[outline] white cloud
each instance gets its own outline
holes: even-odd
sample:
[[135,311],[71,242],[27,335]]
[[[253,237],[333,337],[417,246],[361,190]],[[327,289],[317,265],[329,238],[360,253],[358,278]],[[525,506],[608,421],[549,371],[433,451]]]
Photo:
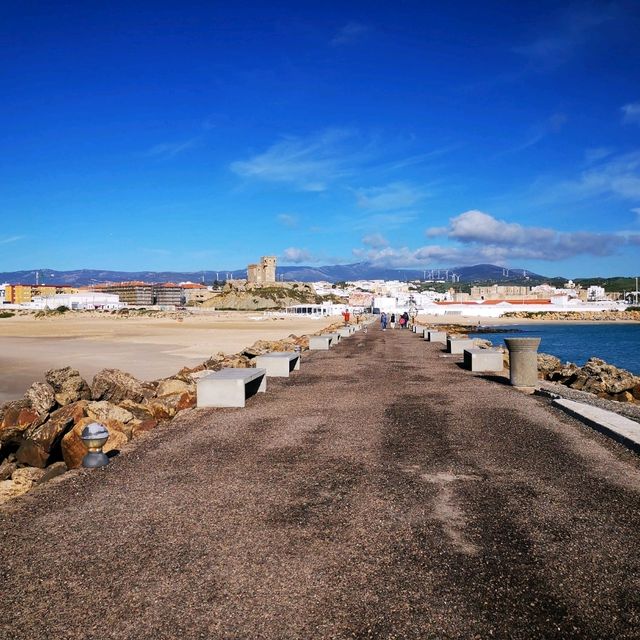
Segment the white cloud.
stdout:
[[636,208],[631,209],[632,212],[636,214],[637,218],[637,221],[640,222],[640,207]]
[[339,29],[330,41],[330,45],[335,47],[352,44],[358,41],[367,33],[371,30],[369,26],[360,23],[350,22]]
[[414,249],[406,247],[376,246],[355,249],[353,254],[360,259],[396,267],[422,267],[449,264],[461,265],[483,263],[508,264],[514,260],[531,260],[558,261],[581,255],[602,257],[614,254],[623,244],[637,244],[640,240],[640,234],[593,233],[584,231],[566,232],[544,227],[527,226],[498,219],[484,212],[472,209],[451,219],[448,227],[436,227],[426,230],[429,236],[445,236],[449,244],[429,244]]
[[404,182],[395,182],[382,187],[362,188],[355,190],[358,206],[362,208],[374,211],[385,211],[403,209],[411,207],[423,198],[425,194],[421,190],[414,186]]
[[[525,56],[532,64],[545,67],[555,67],[567,61],[578,51],[584,48],[593,39],[598,36],[603,24],[615,18],[615,9],[613,5],[606,7],[584,6],[577,5],[562,12],[556,20],[556,24],[545,33],[525,45],[515,48],[515,52]],[[545,24],[549,21],[547,17]]]
[[451,219],[447,237],[465,244],[481,244],[495,251],[507,250],[512,257],[548,260],[559,260],[582,254],[601,256],[612,255],[620,244],[620,238],[614,234],[595,233],[578,231],[574,232],[563,232],[548,228],[529,226],[505,222],[481,211],[471,210]]
[[624,105],[621,109],[623,113],[623,122],[626,123],[640,124],[640,101],[635,103],[631,103]]
[[362,243],[367,246],[374,248],[379,248],[387,246],[389,244],[386,238],[382,234],[378,233],[374,233],[366,235],[362,239]]
[[256,155],[247,160],[232,162],[230,167],[233,172],[243,177],[260,179],[268,182],[287,183],[302,191],[325,191],[328,185],[339,178],[351,174],[362,158],[358,153],[349,151],[346,144],[354,135],[347,130],[332,129],[305,138],[299,137],[286,137],[271,146],[264,152]]
[[298,224],[298,220],[296,216],[290,214],[282,213],[277,216],[277,221],[282,225],[289,228],[295,228]]
[[577,179],[565,181],[549,188],[538,201],[553,201],[591,199],[598,197],[612,197],[636,201],[640,200],[640,150],[611,157],[604,162],[596,163],[581,173]]
[[602,147],[597,148],[587,149],[585,152],[585,161],[590,164],[597,162],[611,155],[614,152],[610,149]]
[[170,159],[183,152],[191,149],[197,146],[200,142],[200,138],[195,137],[185,141],[173,143],[163,143],[155,145],[143,153],[143,156],[148,157],[162,159]]
[[18,235],[14,236],[9,236],[4,238],[0,238],[0,245],[8,244],[19,241],[25,238],[26,237],[21,235]]
[[305,249],[291,247],[286,249],[282,253],[281,259],[286,262],[296,264],[300,264],[306,262],[313,262],[314,258],[312,254]]

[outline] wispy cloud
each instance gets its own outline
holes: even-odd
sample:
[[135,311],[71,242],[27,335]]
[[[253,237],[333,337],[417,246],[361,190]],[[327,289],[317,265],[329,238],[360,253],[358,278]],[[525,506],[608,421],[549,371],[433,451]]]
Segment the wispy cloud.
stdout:
[[3,245],[12,243],[17,242],[25,238],[27,236],[20,235],[16,235],[14,236],[10,236],[2,238],[0,238],[0,245]]
[[278,223],[285,227],[290,228],[296,228],[298,225],[298,219],[296,216],[289,214],[284,213],[277,215],[276,219],[277,219]]
[[626,123],[640,124],[640,101],[635,103],[631,103],[624,105],[621,109],[623,116],[623,122]]
[[556,19],[554,25],[547,31],[528,43],[515,48],[515,52],[525,57],[536,67],[555,67],[567,61],[578,51],[584,48],[599,30],[602,25],[616,17],[616,10],[615,5],[599,6],[588,4],[575,6],[563,11]]
[[371,31],[371,27],[357,22],[350,22],[339,29],[330,41],[330,45],[335,47],[353,44],[363,38],[367,33]]
[[631,209],[632,212],[636,214],[637,218],[637,222],[639,222],[640,224],[640,207],[636,208]]
[[551,195],[560,197],[589,198],[600,196],[613,196],[628,200],[640,200],[640,150],[611,157],[607,161],[596,165],[583,172],[576,180],[566,181],[554,188]]
[[562,113],[556,113],[544,121],[536,124],[531,127],[525,140],[514,147],[503,152],[499,155],[518,152],[525,150],[536,145],[548,136],[559,132],[567,121],[567,116]]
[[378,233],[374,233],[366,235],[362,238],[362,243],[367,246],[374,248],[379,248],[388,246],[389,242],[387,240],[382,234]]
[[396,182],[380,187],[365,188],[355,189],[358,207],[374,211],[384,211],[405,209],[413,206],[425,196],[421,189],[405,182]]
[[613,150],[608,148],[602,147],[594,148],[585,150],[585,160],[587,164],[593,164],[613,154]]
[[201,141],[199,137],[195,137],[185,141],[170,143],[163,143],[155,145],[141,154],[146,157],[160,159],[170,159],[184,152],[194,148],[199,145]]
[[[383,182],[392,178],[395,173],[409,166],[422,165],[421,170],[428,170],[430,159],[444,154],[459,146],[434,149],[420,154],[407,154],[407,148],[416,147],[416,140],[402,141],[395,139],[385,139],[380,135],[362,133],[354,129],[330,128],[304,136],[284,136],[266,149],[246,159],[233,161],[229,167],[235,174],[247,179],[284,185],[299,191],[324,192],[335,186],[353,191],[362,209],[379,210],[410,206],[427,195],[425,184],[419,188],[406,182],[397,181],[381,186],[353,188],[350,184],[357,178],[361,182]],[[427,186],[432,187],[437,183],[432,182]]]
[[281,259],[285,262],[296,264],[315,262],[316,261],[313,255],[308,250],[294,247],[289,247],[282,252]]
[[354,138],[354,133],[347,130],[331,129],[309,137],[286,137],[274,144],[265,151],[245,160],[232,162],[230,166],[231,170],[238,175],[249,178],[255,178],[270,182],[287,183],[303,191],[325,191],[329,184],[340,178],[352,174],[355,168],[363,159],[362,155],[350,149],[348,143]]

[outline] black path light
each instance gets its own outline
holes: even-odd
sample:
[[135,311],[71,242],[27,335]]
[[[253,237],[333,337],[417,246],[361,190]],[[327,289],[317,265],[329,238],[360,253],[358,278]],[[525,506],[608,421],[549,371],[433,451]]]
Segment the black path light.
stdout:
[[82,466],[88,468],[98,468],[108,464],[109,460],[102,448],[108,439],[109,433],[104,425],[95,422],[86,426],[83,430],[81,435],[81,439],[88,451],[82,461]]

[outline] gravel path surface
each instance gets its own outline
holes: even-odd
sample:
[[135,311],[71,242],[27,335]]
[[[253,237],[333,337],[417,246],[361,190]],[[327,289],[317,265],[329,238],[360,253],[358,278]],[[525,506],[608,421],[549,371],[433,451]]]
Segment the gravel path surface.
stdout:
[[462,371],[455,359],[441,357],[440,348],[407,331],[374,329],[343,341],[329,352],[304,353],[302,370],[286,381],[270,379],[267,393],[249,399],[246,409],[193,410],[154,432],[101,471],[74,471],[13,502],[0,513],[0,639],[287,638],[640,638],[640,459],[550,406],[549,399],[521,394],[497,379]]

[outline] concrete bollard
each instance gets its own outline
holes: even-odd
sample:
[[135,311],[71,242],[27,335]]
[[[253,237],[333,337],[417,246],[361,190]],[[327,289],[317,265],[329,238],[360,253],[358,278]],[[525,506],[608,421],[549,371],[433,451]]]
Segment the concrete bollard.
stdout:
[[510,382],[512,386],[524,389],[535,389],[538,385],[537,350],[541,340],[540,338],[505,338],[504,341],[509,352]]

